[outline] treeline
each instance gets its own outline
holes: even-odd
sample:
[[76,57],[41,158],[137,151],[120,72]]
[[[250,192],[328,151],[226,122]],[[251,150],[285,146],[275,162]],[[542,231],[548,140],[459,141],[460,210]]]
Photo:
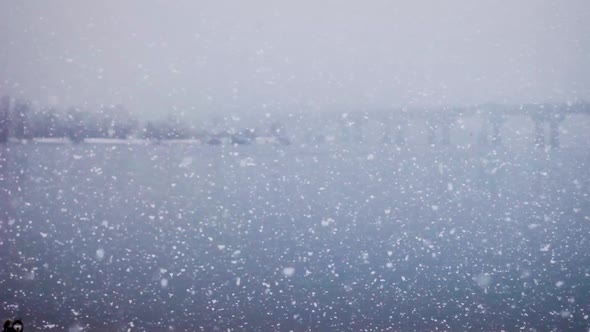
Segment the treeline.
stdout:
[[200,137],[204,134],[195,128],[172,118],[162,121],[141,123],[131,113],[121,106],[113,106],[105,107],[96,112],[91,112],[73,107],[66,110],[60,110],[53,108],[35,109],[29,101],[12,100],[8,97],[1,97],[0,102],[0,143],[6,143],[9,139],[26,140],[37,138],[66,138],[74,142],[80,142],[88,138],[110,138],[119,139],[138,138],[159,140],[166,139],[184,139]]
[[29,101],[12,100],[8,97],[1,97],[0,102],[0,143],[6,142],[11,138],[19,140],[24,140],[36,138],[68,138],[74,142],[80,142],[87,138],[117,138],[124,139],[129,137],[138,127],[139,122],[121,106],[112,106],[106,107],[95,113],[82,111],[82,109],[73,107],[66,110],[60,110],[53,108],[35,109]]
[[[100,138],[123,139],[135,138],[153,140],[188,139],[198,139],[209,144],[246,144],[253,143],[262,133],[252,129],[231,130],[226,126],[219,123],[211,126],[214,133],[197,127],[189,122],[179,118],[170,117],[164,120],[146,122],[142,123],[130,112],[122,106],[112,106],[104,107],[97,111],[89,111],[74,107],[64,110],[60,110],[53,108],[35,108],[29,101],[15,100],[3,96],[0,100],[0,143],[7,143],[10,139],[19,140],[28,140],[38,138],[65,138],[77,143],[89,138]],[[282,136],[284,129],[281,124],[273,123],[268,130],[264,130],[265,135],[269,136],[281,144],[288,144],[288,140]]]

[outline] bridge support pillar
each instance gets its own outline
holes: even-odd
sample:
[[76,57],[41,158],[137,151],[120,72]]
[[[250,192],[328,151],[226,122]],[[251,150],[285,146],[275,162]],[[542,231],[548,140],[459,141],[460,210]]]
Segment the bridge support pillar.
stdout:
[[406,144],[405,127],[406,127],[405,124],[397,124],[395,128],[395,144],[399,146],[402,146]]
[[353,128],[354,134],[353,134],[355,142],[358,143],[362,143],[364,142],[363,123],[363,118],[359,115],[355,120],[353,124]]
[[502,143],[502,139],[500,131],[500,125],[497,123],[493,123],[492,128],[492,134],[491,139],[492,145],[499,145]]
[[405,125],[400,122],[396,123],[395,124],[392,120],[388,120],[385,125],[383,137],[383,144],[389,144],[393,143],[398,146],[402,146],[406,144],[405,129]]
[[489,120],[491,124],[492,129],[491,138],[491,143],[494,145],[501,145],[502,141],[501,128],[505,121],[505,119],[502,115],[495,113],[490,115]]
[[431,146],[440,145],[447,146],[451,144],[451,125],[453,120],[453,116],[443,115],[437,115],[427,119],[426,125],[427,123],[427,132],[428,144]]
[[559,126],[561,123],[565,118],[565,116],[561,114],[556,114],[549,119],[549,130],[550,128],[549,137],[549,143],[552,148],[557,148],[560,146],[559,137]]
[[392,143],[393,121],[391,117],[387,116],[382,119],[383,132],[382,143],[387,145],[391,143]]
[[485,120],[486,121],[482,121],[482,125],[479,133],[477,139],[479,145],[486,146],[489,144],[488,138],[489,134],[489,121]]
[[383,121],[386,123],[385,128],[384,137],[383,141],[388,144],[393,143],[397,146],[402,146],[406,144],[406,132],[408,123],[407,118],[403,115],[395,115],[395,118],[389,117]]
[[446,146],[450,145],[451,141],[451,128],[450,130],[451,125],[451,121],[450,117],[446,116],[440,120],[441,134],[441,144]]
[[534,137],[534,146],[538,148],[544,148],[545,146],[545,127],[544,122],[542,117],[538,116],[533,116],[534,126],[535,130]]
[[427,120],[427,137],[429,146],[435,146],[437,142],[436,132],[437,130],[436,125],[433,120]]
[[[544,112],[540,114],[533,114],[532,117],[534,124],[534,146],[540,148],[544,148],[548,144],[552,148],[557,148],[560,146],[559,135],[559,127],[561,123],[565,118],[565,115],[561,114],[551,114]],[[549,129],[548,134],[548,138],[546,138],[546,134],[547,122]]]

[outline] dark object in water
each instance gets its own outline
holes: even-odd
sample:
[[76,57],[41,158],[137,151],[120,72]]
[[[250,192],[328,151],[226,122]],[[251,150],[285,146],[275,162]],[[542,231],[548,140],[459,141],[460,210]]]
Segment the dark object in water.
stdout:
[[285,137],[278,137],[278,140],[279,144],[284,145],[290,145],[291,143],[289,139]]
[[212,145],[222,145],[222,141],[218,138],[214,138],[216,137],[212,138],[208,141],[207,140],[207,144]]
[[231,144],[234,145],[247,145],[251,144],[251,140],[247,138],[240,136],[236,135],[232,135],[231,138]]
[[10,332],[12,328],[12,324],[13,324],[12,320],[9,319],[5,321],[3,325],[3,332]]
[[3,327],[3,332],[24,332],[24,326],[21,320],[19,319],[11,320],[9,319],[4,322]]

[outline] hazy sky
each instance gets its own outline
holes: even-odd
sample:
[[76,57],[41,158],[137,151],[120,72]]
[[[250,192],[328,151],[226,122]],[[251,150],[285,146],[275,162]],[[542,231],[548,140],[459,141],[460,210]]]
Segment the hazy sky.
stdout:
[[0,0],[0,93],[36,100],[41,105],[69,106],[86,104],[91,110],[101,104],[121,104],[149,117],[184,111],[193,114],[213,112],[245,112],[260,110],[289,112],[300,110],[389,108],[408,105],[465,104],[491,102],[513,102],[590,100],[590,0],[548,0],[348,1],[297,0],[293,1],[99,0]]

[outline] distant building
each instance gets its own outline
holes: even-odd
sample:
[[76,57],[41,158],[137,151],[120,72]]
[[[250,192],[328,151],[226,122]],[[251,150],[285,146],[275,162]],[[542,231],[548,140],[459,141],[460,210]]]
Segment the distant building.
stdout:
[[10,99],[7,95],[3,97],[0,97],[0,144],[8,142],[9,130],[9,119]]

